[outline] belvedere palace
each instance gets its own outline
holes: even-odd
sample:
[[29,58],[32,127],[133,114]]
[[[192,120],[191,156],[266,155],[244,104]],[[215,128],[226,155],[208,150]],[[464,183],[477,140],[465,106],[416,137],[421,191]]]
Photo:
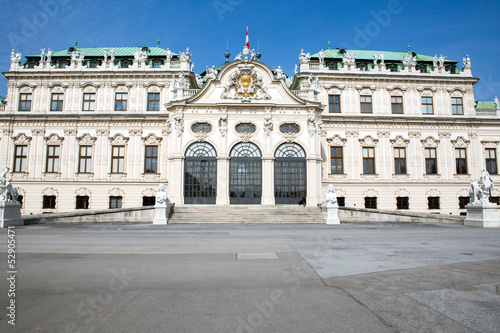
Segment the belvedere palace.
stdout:
[[[403,52],[336,49],[301,51],[293,76],[286,76],[281,68],[270,68],[260,60],[260,54],[246,48],[231,61],[229,52],[221,65],[209,67],[202,73],[194,74],[189,50],[177,53],[158,47],[81,48],[76,45],[60,51],[42,50],[40,54],[24,56],[12,50],[10,71],[2,73],[8,80],[8,92],[0,112],[0,167],[8,166],[20,196],[23,214],[36,214],[88,209],[95,210],[153,205],[159,182],[165,184],[168,198],[177,205],[296,205],[305,197],[307,206],[320,205],[329,185],[334,185],[340,206],[400,210],[460,215],[469,201],[470,178],[477,179],[484,168],[494,180],[498,179],[497,152],[500,141],[500,109],[498,101],[475,101],[473,85],[479,80],[473,77],[468,55],[458,62],[442,56]],[[491,199],[497,203],[500,192],[493,188]]]

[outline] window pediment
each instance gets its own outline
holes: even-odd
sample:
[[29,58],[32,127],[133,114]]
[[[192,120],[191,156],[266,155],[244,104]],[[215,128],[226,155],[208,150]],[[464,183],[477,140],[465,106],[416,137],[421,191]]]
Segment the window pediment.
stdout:
[[21,133],[16,136],[12,138],[14,143],[17,144],[29,144],[32,138],[27,136],[23,133]]
[[404,138],[400,135],[397,135],[395,139],[391,139],[390,141],[393,146],[396,147],[407,147],[409,143],[409,140]]
[[154,133],[151,133],[144,137],[142,139],[144,143],[144,144],[149,145],[159,145],[162,139],[160,136],[160,138],[155,135]]
[[337,134],[330,138],[328,138],[326,139],[329,145],[342,146],[344,146],[346,143],[347,139],[342,138],[340,135]]
[[456,140],[451,140],[452,145],[456,147],[462,148],[466,148],[469,145],[470,141],[471,140],[467,140],[461,136],[458,136]]
[[436,139],[432,136],[430,136],[422,140],[421,141],[423,146],[426,147],[436,147],[438,146],[440,141],[439,139]]
[[79,144],[88,145],[93,145],[96,140],[96,138],[91,136],[90,134],[86,133],[84,134],[78,138],[77,139],[77,140]]
[[114,145],[126,145],[129,139],[130,138],[126,138],[121,134],[117,134],[109,138],[111,144]]
[[46,144],[59,145],[63,143],[64,137],[59,137],[59,135],[55,134],[55,133],[50,135],[46,137],[45,138]]
[[361,145],[364,146],[376,146],[378,142],[378,139],[373,138],[371,135],[368,135],[361,139],[358,139]]

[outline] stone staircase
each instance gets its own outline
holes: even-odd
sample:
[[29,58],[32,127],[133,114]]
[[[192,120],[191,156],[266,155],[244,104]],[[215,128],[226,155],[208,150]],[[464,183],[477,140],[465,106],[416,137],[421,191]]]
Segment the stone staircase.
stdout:
[[227,206],[205,205],[187,205],[183,206],[177,206],[173,209],[173,213],[167,223],[177,224],[200,223],[225,224],[229,223],[236,224],[257,224],[264,223],[287,224],[303,224],[307,223],[324,224],[325,220],[320,208],[318,207],[306,207],[295,205],[262,206],[258,205],[235,205]]

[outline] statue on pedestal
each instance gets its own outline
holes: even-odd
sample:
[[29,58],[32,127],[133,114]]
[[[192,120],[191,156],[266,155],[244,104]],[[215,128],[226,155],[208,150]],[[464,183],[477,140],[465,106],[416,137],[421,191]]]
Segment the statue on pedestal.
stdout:
[[2,172],[0,175],[0,203],[4,203],[8,201],[17,202],[18,194],[17,190],[11,183],[11,179],[5,178],[6,174],[10,171],[10,168],[6,167]]
[[162,183],[160,183],[158,187],[157,193],[156,196],[156,201],[155,206],[166,206],[169,201],[168,197],[167,199],[166,186]]
[[489,198],[491,194],[491,190],[495,187],[489,173],[487,170],[482,170],[479,182],[472,179],[470,179],[471,189],[469,190],[470,200],[470,204],[485,203],[489,203]]

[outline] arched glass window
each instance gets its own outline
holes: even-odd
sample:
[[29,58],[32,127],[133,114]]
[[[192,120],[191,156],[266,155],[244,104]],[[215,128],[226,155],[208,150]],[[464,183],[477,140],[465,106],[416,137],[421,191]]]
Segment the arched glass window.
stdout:
[[204,142],[196,142],[192,144],[187,148],[185,156],[188,157],[216,157],[217,155],[214,147],[208,143]]
[[207,133],[211,131],[212,130],[212,126],[210,124],[206,123],[196,123],[192,125],[192,131],[196,133],[201,132],[205,132]]
[[251,133],[255,132],[256,128],[253,124],[247,123],[241,123],[235,126],[237,127],[235,128],[238,133]]
[[280,126],[280,131],[283,133],[298,133],[300,130],[300,126],[294,123],[286,123]]
[[275,157],[280,158],[305,158],[306,156],[304,149],[299,145],[295,143],[284,143],[277,148],[275,153]]
[[230,157],[261,157],[261,153],[260,150],[257,145],[247,142],[241,142],[243,143],[239,143],[233,147],[230,153]]

